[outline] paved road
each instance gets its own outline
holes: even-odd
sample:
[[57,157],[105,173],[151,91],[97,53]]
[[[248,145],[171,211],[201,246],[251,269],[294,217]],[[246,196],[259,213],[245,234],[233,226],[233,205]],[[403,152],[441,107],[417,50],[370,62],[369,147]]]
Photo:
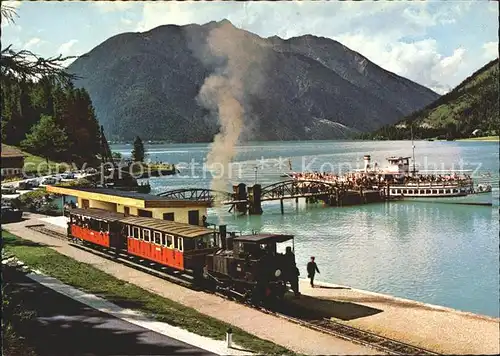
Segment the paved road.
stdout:
[[89,307],[58,293],[35,282],[18,272],[14,272],[11,268],[4,268],[3,275],[4,281],[15,286],[22,294],[24,309],[36,311],[36,318],[31,322],[26,323],[26,330],[23,334],[32,346],[36,348],[39,355],[55,356],[125,355],[190,355],[197,356],[216,355],[207,351],[118,319]]

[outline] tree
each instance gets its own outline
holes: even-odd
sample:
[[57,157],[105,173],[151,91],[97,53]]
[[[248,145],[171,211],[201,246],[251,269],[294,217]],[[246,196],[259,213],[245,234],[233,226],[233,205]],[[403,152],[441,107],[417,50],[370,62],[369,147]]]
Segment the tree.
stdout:
[[31,132],[26,135],[26,139],[21,142],[21,146],[26,150],[40,155],[46,158],[48,164],[49,157],[52,157],[68,148],[68,138],[64,130],[57,125],[54,117],[46,115],[42,115],[40,121],[31,128]]
[[135,162],[143,162],[144,160],[145,155],[145,151],[143,143],[140,137],[138,136],[137,136],[134,141],[133,146],[134,144],[134,147],[132,151],[132,160]]

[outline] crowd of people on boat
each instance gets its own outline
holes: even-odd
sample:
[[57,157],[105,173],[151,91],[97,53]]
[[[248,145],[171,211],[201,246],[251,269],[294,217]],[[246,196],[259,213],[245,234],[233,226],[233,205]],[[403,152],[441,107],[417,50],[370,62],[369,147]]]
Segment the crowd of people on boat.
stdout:
[[406,175],[402,176],[396,175],[389,176],[380,174],[368,175],[362,172],[356,173],[349,173],[342,175],[338,175],[332,172],[295,172],[290,174],[290,177],[297,181],[306,180],[310,180],[331,183],[335,183],[342,186],[347,189],[371,189],[389,184],[404,184],[413,183],[418,184],[433,183],[448,183],[467,182],[471,180],[470,175],[459,175],[455,173],[443,175],[414,175],[416,176]]
[[375,186],[377,186],[384,181],[379,179],[382,177],[376,176],[367,175],[359,173],[349,173],[342,175],[338,175],[333,173],[321,172],[302,172],[300,173],[294,173],[290,174],[291,178],[292,178],[298,181],[305,180],[310,180],[330,183],[334,183],[346,189],[371,189]]

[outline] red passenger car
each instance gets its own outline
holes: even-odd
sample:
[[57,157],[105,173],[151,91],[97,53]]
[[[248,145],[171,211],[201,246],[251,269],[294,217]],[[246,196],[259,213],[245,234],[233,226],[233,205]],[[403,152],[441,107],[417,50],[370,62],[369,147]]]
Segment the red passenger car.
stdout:
[[201,273],[205,264],[205,256],[217,250],[216,237],[216,231],[204,227],[151,218],[132,216],[127,216],[123,214],[92,208],[87,209],[69,209],[68,238],[76,239],[97,245],[113,249],[117,252],[123,252],[179,270],[194,271]]
[[214,231],[203,227],[158,219],[130,216],[120,220],[124,234],[127,240],[127,253],[138,256],[178,270],[198,271],[202,270],[205,263],[205,257],[207,254],[217,250],[216,240]]
[[88,209],[71,209],[69,212],[68,235],[70,238],[88,242],[105,247],[121,248],[121,241],[122,239],[119,233],[119,220],[124,218],[124,214],[106,211],[99,209],[90,208]]

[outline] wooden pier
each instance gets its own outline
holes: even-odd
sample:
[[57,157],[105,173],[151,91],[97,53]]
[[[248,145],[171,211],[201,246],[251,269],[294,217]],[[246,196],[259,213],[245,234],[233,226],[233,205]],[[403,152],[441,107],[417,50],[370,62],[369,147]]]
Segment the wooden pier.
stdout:
[[384,190],[365,190],[361,189],[357,190],[349,189],[342,184],[311,180],[305,180],[301,181],[293,180],[287,180],[262,187],[259,183],[249,187],[243,183],[233,186],[233,192],[216,191],[208,189],[202,189],[196,188],[172,190],[157,195],[174,199],[211,201],[212,205],[216,200],[220,202],[224,205],[231,205],[230,210],[244,214],[259,215],[263,213],[262,202],[271,201],[280,201],[282,215],[284,212],[284,200],[295,199],[298,204],[298,198],[305,198],[307,203],[316,203],[321,201],[328,205],[336,207],[358,205],[385,201],[387,197]]

